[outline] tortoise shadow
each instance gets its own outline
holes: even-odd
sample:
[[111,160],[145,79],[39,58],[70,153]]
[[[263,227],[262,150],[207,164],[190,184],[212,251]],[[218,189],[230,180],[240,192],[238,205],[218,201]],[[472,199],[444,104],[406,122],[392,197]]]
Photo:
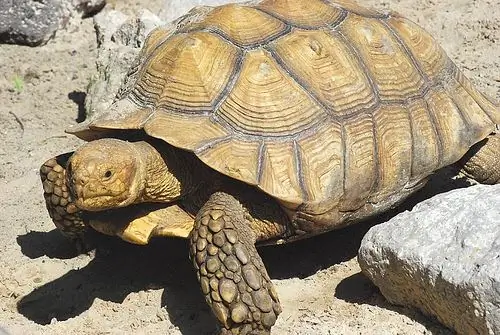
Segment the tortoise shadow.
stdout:
[[[64,275],[39,287],[20,299],[17,306],[18,311],[28,319],[43,325],[49,324],[53,318],[62,321],[79,315],[88,310],[96,298],[121,304],[129,294],[154,288],[163,288],[160,306],[165,306],[171,323],[179,328],[183,334],[216,334],[216,322],[203,298],[188,256],[187,240],[173,239],[154,239],[147,247],[131,245],[113,238],[96,234],[92,243],[96,245],[94,259],[86,266],[77,270],[71,270]],[[360,239],[369,226],[365,225],[345,229],[340,234],[330,233],[286,246],[260,248],[260,253],[273,279],[310,276],[319,270],[353,257]],[[28,257],[35,258],[43,255],[42,244],[49,245],[61,242],[62,237],[55,229],[42,238],[42,242],[31,244],[30,240],[37,239],[44,235],[39,232],[32,232],[17,238],[22,250]],[[45,256],[68,259],[72,251],[69,242],[63,247],[50,246]],[[293,265],[282,261],[294,257]],[[323,252],[326,248],[331,250],[327,253]]]
[[[96,246],[94,259],[85,267],[77,270],[71,270],[63,276],[43,285],[20,299],[18,303],[18,311],[27,318],[39,324],[49,324],[52,319],[65,320],[79,315],[89,309],[95,299],[122,303],[128,294],[155,288],[164,288],[161,300],[161,306],[166,306],[171,323],[179,328],[183,334],[212,334],[216,332],[214,319],[200,292],[194,271],[188,258],[188,246],[186,240],[174,239],[155,239],[147,247],[128,244],[120,240],[98,234],[92,234],[91,243]],[[434,186],[426,187],[413,196],[397,209],[363,223],[286,245],[263,247],[258,249],[272,279],[302,278],[312,275],[318,271],[351,259],[356,256],[362,239],[370,227],[386,220],[404,210],[409,209],[416,203],[435,194],[456,188],[469,186],[468,182],[458,181],[444,182],[438,187]],[[31,232],[18,237],[17,241],[26,257],[36,258],[45,255],[49,257],[66,259],[74,255],[74,250],[55,229],[49,233]],[[356,279],[341,283],[339,291],[339,298],[360,300],[344,287],[349,285],[360,286]],[[384,308],[391,309],[392,305],[380,305]],[[358,288],[359,294],[363,294],[363,288]],[[398,308],[397,312],[405,313]]]

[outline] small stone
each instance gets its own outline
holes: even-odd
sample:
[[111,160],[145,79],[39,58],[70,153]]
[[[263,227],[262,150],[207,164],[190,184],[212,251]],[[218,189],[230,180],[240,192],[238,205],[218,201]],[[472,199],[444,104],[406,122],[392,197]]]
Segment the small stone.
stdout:
[[242,273],[243,277],[248,285],[253,289],[258,291],[261,287],[260,279],[260,275],[257,273],[257,269],[252,265],[248,265],[243,268],[243,269]]
[[238,293],[236,285],[230,280],[224,278],[220,280],[219,289],[219,293],[223,300],[229,304],[234,300]]
[[220,263],[218,259],[214,257],[210,257],[207,261],[206,263],[206,267],[209,272],[214,273],[220,268]]
[[239,302],[232,307],[231,314],[231,319],[236,323],[240,323],[244,321],[247,317],[248,313],[248,309],[243,303]]
[[252,294],[253,300],[255,303],[256,307],[260,309],[261,311],[266,313],[272,311],[272,301],[269,295],[265,290],[261,289],[261,290],[253,292]]
[[213,242],[216,246],[221,247],[226,243],[225,236],[223,232],[221,231],[219,232],[213,236]]
[[243,244],[239,243],[238,243],[234,245],[234,247],[235,253],[237,257],[243,265],[247,264],[249,259],[248,260],[248,255]]

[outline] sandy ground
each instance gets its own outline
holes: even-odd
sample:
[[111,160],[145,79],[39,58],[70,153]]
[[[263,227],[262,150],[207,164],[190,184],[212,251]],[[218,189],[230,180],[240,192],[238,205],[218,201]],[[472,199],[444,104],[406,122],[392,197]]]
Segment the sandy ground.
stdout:
[[[215,330],[213,318],[204,302],[188,259],[187,244],[182,240],[156,240],[144,248],[95,234],[91,240],[97,249],[89,255],[76,256],[73,248],[55,229],[45,209],[38,173],[39,166],[49,157],[75,148],[80,142],[64,133],[64,127],[84,119],[82,105],[88,80],[94,71],[96,48],[92,19],[74,21],[44,47],[34,48],[0,45],[0,325],[13,334],[213,334]],[[261,248],[261,253],[280,296],[284,309],[274,329],[274,334],[447,334],[451,333],[429,318],[409,309],[392,306],[386,302],[373,285],[361,274],[355,258],[361,238],[374,221],[286,246]],[[406,15],[432,32],[460,67],[487,94],[500,100],[500,0],[395,0],[390,3],[371,0],[364,3],[382,8],[390,7]],[[117,8],[133,13],[141,6],[156,12],[160,9],[161,1],[124,1],[114,1]]]

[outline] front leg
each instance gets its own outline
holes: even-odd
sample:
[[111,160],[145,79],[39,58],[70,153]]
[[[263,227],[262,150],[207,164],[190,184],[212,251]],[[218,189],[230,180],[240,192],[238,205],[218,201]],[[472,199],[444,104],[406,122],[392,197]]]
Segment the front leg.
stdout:
[[200,210],[196,218],[194,227],[190,236],[190,255],[197,272],[197,276],[206,299],[222,328],[221,334],[269,334],[281,310],[277,294],[267,273],[264,265],[255,247],[256,236],[250,227],[250,218],[247,212],[235,198],[225,193],[214,193]]
[[79,254],[88,250],[88,246],[85,242],[84,237],[87,226],[84,222],[80,211],[73,202],[68,187],[66,180],[66,163],[73,153],[71,152],[50,159],[43,164],[40,169],[40,175],[44,191],[44,196],[48,212],[54,223],[61,233],[73,241]]

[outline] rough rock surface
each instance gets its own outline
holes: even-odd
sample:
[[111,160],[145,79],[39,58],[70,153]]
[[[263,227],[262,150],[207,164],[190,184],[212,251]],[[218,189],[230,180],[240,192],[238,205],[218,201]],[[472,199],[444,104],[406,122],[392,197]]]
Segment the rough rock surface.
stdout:
[[96,64],[97,72],[91,79],[87,91],[87,96],[85,100],[85,105],[87,116],[88,117],[107,109],[113,101],[129,69],[138,55],[145,38],[149,32],[157,26],[164,24],[157,16],[146,10],[142,10],[137,17],[130,17],[119,11],[113,10],[112,11],[102,12],[94,17],[94,26],[97,34],[98,52]]
[[105,0],[74,0],[70,1],[64,0],[5,0],[0,2],[0,43],[5,43],[20,44],[34,46],[45,44],[56,32],[61,27],[65,25],[72,16],[86,16],[91,15],[103,8],[105,4]]
[[358,258],[362,270],[379,288],[384,296],[392,303],[417,307],[425,313],[436,316],[441,322],[461,334],[500,334],[500,185],[492,186],[479,185],[438,195],[417,205],[411,210],[398,215],[387,222],[371,228],[362,241]]

